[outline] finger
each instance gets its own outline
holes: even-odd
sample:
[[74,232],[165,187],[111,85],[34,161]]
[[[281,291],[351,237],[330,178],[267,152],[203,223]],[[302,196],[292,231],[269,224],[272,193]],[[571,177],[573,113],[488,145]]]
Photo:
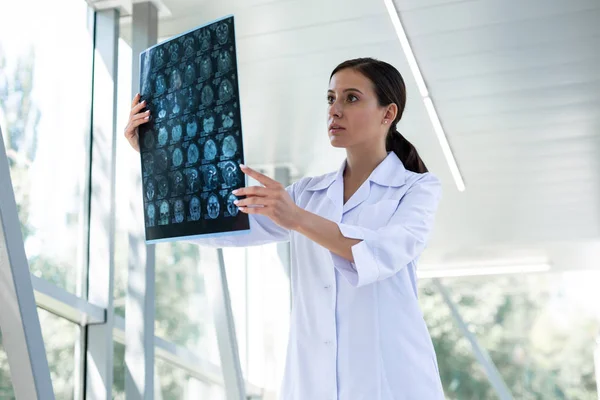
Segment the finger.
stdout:
[[257,196],[264,197],[268,196],[272,194],[272,189],[264,187],[258,186],[251,186],[242,188],[232,191],[233,194],[237,196]]
[[242,164],[240,166],[242,172],[256,180],[262,184],[266,187],[278,187],[280,184],[276,181],[270,178],[265,175],[258,172]]
[[239,207],[242,206],[247,206],[251,205],[256,206],[256,205],[263,206],[269,206],[273,205],[274,201],[271,199],[267,197],[258,197],[255,196],[251,197],[247,197],[244,199],[234,201],[234,204]]
[[130,119],[133,121],[139,119],[145,118],[149,116],[150,115],[150,111],[149,110],[135,115]]
[[139,126],[148,122],[149,122],[149,118],[147,116],[146,118],[142,118],[134,121],[131,123],[131,126],[133,130]]
[[248,214],[255,214],[266,215],[268,212],[267,208],[261,207],[239,207],[238,209],[242,212]]
[[137,105],[141,97],[140,93],[137,93],[134,97],[132,101],[131,107],[133,108],[133,107]]
[[141,102],[133,107],[132,108],[130,112],[130,117],[135,115],[139,113],[146,105],[146,101],[145,100]]

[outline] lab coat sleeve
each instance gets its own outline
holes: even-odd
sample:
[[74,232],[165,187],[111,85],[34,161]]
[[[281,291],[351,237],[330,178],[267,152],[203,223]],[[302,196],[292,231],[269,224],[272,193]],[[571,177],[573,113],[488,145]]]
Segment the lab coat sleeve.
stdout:
[[[290,241],[290,231],[281,227],[275,223],[269,218],[265,216],[256,214],[249,214],[250,232],[241,234],[228,235],[195,239],[187,241],[201,246],[218,248],[225,247],[239,247],[256,246],[270,243]],[[292,184],[285,189],[295,202],[295,188],[296,184]]]
[[360,226],[337,223],[341,232],[347,238],[362,240],[352,247],[354,263],[331,252],[335,267],[354,287],[361,287],[393,276],[412,261],[418,258],[425,247],[434,222],[435,213],[441,196],[441,186],[439,180],[431,174],[426,174],[411,186],[400,201],[394,213],[386,225],[376,230],[364,228]]

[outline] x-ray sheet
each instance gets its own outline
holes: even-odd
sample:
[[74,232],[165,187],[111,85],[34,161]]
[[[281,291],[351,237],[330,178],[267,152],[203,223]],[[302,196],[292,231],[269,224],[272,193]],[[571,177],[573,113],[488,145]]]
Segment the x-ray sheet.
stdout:
[[142,100],[146,100],[152,119],[139,128],[140,140],[146,237],[148,243],[186,239],[200,236],[245,233],[249,230],[248,216],[240,212],[233,203],[237,198],[231,191],[244,186],[245,178],[238,165],[244,163],[235,39],[233,15],[195,29],[150,48],[140,55],[140,84]]

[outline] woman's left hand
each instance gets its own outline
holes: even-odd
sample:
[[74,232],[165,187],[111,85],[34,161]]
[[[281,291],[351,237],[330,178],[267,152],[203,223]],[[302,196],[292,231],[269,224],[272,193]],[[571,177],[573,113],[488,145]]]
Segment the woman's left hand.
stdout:
[[278,182],[246,166],[240,166],[242,172],[256,180],[265,187],[255,186],[241,188],[232,192],[237,196],[247,196],[246,198],[235,202],[241,211],[247,214],[258,214],[267,216],[278,225],[286,229],[294,230],[297,226],[302,209],[296,205],[284,187]]

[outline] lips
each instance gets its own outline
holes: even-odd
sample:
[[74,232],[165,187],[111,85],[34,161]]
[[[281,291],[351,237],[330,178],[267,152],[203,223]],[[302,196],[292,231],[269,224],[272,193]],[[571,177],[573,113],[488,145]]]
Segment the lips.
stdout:
[[329,131],[333,133],[341,131],[346,129],[344,127],[338,124],[333,123],[329,125]]

